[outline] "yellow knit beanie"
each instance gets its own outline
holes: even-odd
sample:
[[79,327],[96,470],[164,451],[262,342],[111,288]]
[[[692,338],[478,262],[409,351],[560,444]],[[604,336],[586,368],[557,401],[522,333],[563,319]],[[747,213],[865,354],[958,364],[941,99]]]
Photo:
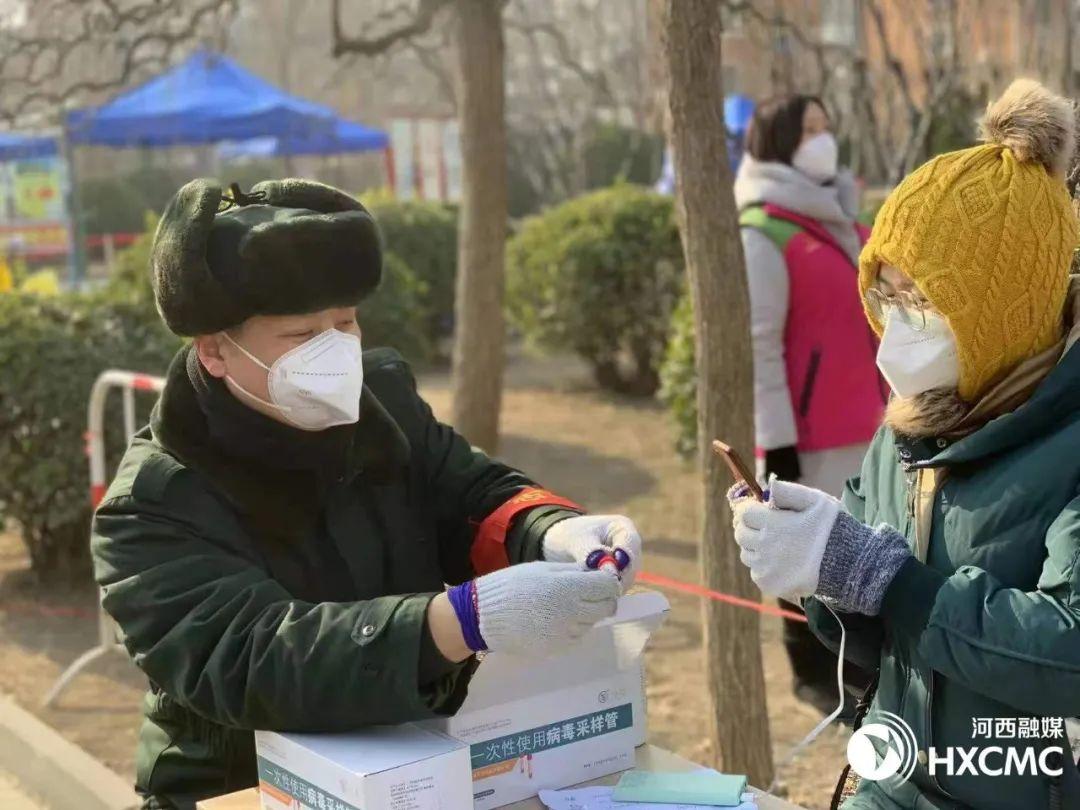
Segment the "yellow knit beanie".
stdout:
[[[956,338],[960,364],[959,396],[970,403],[1024,360],[1046,350],[1062,337],[1064,308],[1071,257],[1080,240],[1078,222],[1063,181],[1074,151],[1074,105],[1031,80],[1017,80],[988,108],[982,124],[983,145],[938,156],[911,173],[890,194],[876,218],[872,233],[860,256],[860,286],[863,296],[876,280],[880,264],[887,263],[905,272],[948,322]],[[880,336],[884,325],[867,309],[871,324]]]

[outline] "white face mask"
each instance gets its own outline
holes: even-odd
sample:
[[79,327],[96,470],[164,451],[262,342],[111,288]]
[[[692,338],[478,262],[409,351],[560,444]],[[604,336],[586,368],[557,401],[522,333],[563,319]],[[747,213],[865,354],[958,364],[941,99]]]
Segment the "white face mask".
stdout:
[[792,158],[792,166],[799,171],[817,183],[824,183],[836,177],[838,170],[838,145],[833,135],[828,132],[822,132],[802,142],[796,150]]
[[270,366],[266,365],[225,333],[226,338],[250,359],[268,372],[269,402],[247,391],[230,376],[225,376],[234,386],[251,399],[279,410],[293,425],[310,430],[320,430],[338,425],[356,423],[359,417],[359,404],[363,381],[362,353],[360,337],[330,329],[285,353]]
[[892,306],[887,309],[885,327],[877,355],[877,366],[897,396],[906,398],[937,388],[955,388],[959,383],[959,365],[956,340],[946,320],[935,312],[925,312],[926,327],[917,331],[899,307]]

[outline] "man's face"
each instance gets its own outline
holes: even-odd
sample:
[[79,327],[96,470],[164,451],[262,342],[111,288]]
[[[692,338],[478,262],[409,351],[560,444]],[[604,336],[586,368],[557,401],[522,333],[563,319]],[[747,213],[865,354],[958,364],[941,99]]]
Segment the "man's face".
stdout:
[[328,309],[303,315],[255,316],[229,331],[230,340],[222,333],[195,337],[194,344],[204,368],[214,377],[225,379],[230,390],[240,401],[258,411],[285,424],[291,424],[278,409],[259,403],[235,388],[234,381],[249,393],[269,402],[267,371],[249,358],[232,341],[241,346],[268,367],[284,354],[331,328],[359,337],[361,333],[353,307]]

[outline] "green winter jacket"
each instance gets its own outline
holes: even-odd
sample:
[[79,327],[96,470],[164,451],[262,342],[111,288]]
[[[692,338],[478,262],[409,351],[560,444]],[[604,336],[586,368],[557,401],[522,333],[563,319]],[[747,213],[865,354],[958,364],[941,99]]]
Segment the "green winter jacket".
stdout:
[[[469,552],[477,523],[532,481],[515,470],[490,459],[436,419],[418,394],[408,366],[395,351],[382,349],[363,353],[365,378],[360,419],[343,476],[317,491],[311,477],[236,462],[215,449],[185,370],[186,349],[175,360],[149,426],[135,437],[96,515],[91,539],[95,568],[105,610],[118,622],[127,650],[150,681],[137,751],[137,788],[150,808],[192,808],[198,799],[256,785],[253,729],[324,732],[452,714],[462,705],[475,664],[443,665],[431,682],[421,683],[420,660],[430,637],[425,628],[427,605],[436,592],[473,576]],[[511,563],[537,559],[546,527],[575,512],[539,505],[515,517],[506,545]],[[312,553],[329,546],[330,555]]]
[[[981,810],[1039,810],[1043,808],[1080,808],[1080,778],[1066,739],[1022,738],[1006,724],[984,739],[975,719],[1002,718],[1021,720],[1030,730],[1030,719],[1080,716],[1080,346],[1072,346],[1025,404],[953,443],[945,439],[908,443],[883,427],[865,457],[860,477],[848,484],[843,505],[856,518],[872,526],[885,523],[904,533],[914,551],[887,591],[879,618],[843,613],[849,660],[880,672],[877,692],[865,722],[879,721],[884,711],[899,715],[913,730],[918,754],[911,780],[863,781],[855,797],[843,805],[845,810],[876,808],[977,808]],[[946,746],[1016,748],[1022,758],[1025,748],[1064,747],[1065,759],[1061,778],[1026,775],[930,775],[927,766],[930,745],[942,756]],[[812,630],[835,651],[840,637],[838,623],[818,600],[805,601]],[[1004,758],[989,758],[990,768],[1004,767]]]

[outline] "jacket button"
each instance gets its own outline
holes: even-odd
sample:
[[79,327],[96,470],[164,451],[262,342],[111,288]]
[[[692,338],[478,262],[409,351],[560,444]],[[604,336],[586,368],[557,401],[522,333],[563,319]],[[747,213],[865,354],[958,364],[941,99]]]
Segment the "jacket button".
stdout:
[[369,638],[375,634],[376,630],[376,626],[372,624],[366,624],[361,629],[361,635],[366,638]]
[[917,759],[921,765],[926,766],[928,763],[928,755],[926,751],[920,750],[917,755]]
[[947,447],[949,443],[947,439],[939,438],[936,443],[939,449],[943,449]]

